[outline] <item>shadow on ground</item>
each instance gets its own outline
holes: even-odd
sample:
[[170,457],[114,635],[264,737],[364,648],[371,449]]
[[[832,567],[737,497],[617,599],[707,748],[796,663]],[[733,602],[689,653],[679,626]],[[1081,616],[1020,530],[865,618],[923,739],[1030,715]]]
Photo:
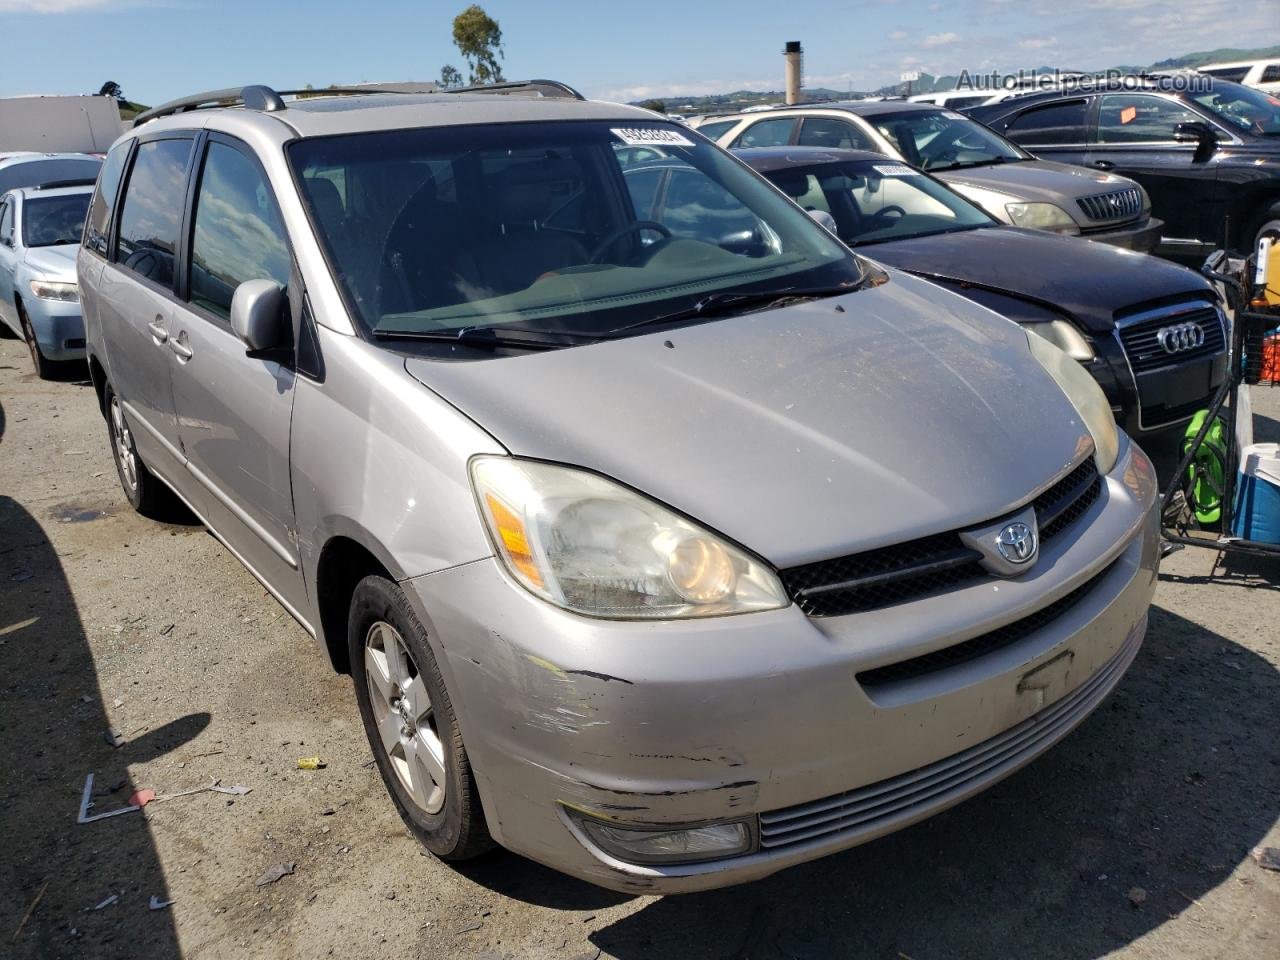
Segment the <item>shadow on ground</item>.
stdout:
[[[209,714],[191,714],[155,730],[126,732],[126,744],[116,750],[105,741],[108,721],[88,640],[58,557],[38,522],[15,501],[0,495],[0,700],[0,837],[4,837],[0,867],[0,943],[8,956],[46,960],[63,957],[130,956],[167,960],[181,956],[169,911],[148,909],[150,896],[168,899],[165,880],[144,814],[132,813],[81,826],[76,821],[86,773],[95,773],[95,813],[123,806],[136,788],[129,778],[127,764],[144,763],[189,741],[209,723]],[[115,894],[119,900],[100,910],[89,909]]]

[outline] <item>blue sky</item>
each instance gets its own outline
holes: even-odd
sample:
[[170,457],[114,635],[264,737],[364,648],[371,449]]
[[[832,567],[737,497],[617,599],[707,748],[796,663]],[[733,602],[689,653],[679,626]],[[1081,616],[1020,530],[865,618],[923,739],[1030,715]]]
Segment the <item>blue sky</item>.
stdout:
[[[646,0],[640,4],[603,0],[481,0],[503,29],[508,77],[548,76],[572,83],[591,97],[628,100],[648,96],[781,88],[783,41],[801,39],[806,50],[806,85],[869,89],[895,81],[905,69],[932,72],[1009,70],[1046,64],[1093,70],[1119,62],[1143,64],[1192,50],[1280,43],[1280,0],[824,0]],[[107,79],[117,80],[131,99],[150,104],[195,91],[263,81],[279,88],[361,81],[435,79],[446,61],[462,66],[451,41],[451,20],[470,0],[0,0],[0,31],[7,43],[0,69],[0,94],[93,92]]]

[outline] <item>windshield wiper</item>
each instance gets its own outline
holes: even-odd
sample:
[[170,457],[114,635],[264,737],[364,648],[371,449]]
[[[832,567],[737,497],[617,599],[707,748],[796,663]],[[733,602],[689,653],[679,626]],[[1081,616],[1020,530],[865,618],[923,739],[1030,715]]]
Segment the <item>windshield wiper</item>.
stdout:
[[785,304],[790,302],[843,295],[857,291],[862,286],[861,282],[845,286],[754,291],[721,291],[704,297],[691,306],[674,312],[649,318],[609,330],[606,335],[613,336],[638,328],[707,317],[728,312],[738,308]]
[[530,337],[510,335],[522,331],[515,330],[499,334],[491,327],[464,327],[452,332],[437,331],[387,330],[374,329],[373,334],[379,340],[401,339],[444,343],[489,350],[504,348],[535,351],[553,350],[572,346],[584,339],[583,335],[566,335],[574,339],[554,340],[536,336]]

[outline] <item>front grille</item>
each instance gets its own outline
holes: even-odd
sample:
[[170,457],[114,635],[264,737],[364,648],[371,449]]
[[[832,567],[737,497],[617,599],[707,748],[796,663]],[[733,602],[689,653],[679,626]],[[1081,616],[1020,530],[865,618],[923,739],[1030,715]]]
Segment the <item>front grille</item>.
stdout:
[[1133,187],[1077,199],[1078,204],[1088,219],[1099,222],[1120,221],[1136,218],[1142,211],[1143,205],[1141,191],[1137,187]]
[[920,677],[976,659],[1019,642],[1048,626],[1083,600],[1111,569],[1110,565],[1102,572],[1068,594],[1016,621],[974,638],[917,657],[858,673],[856,680],[865,687],[870,688]]
[[[1144,312],[1118,322],[1120,340],[1133,372],[1138,374],[1218,354],[1226,349],[1225,330],[1218,310],[1209,303],[1177,305]],[[1167,339],[1169,348],[1160,342],[1161,332],[1175,330],[1185,324],[1193,325],[1199,330],[1202,341],[1198,346],[1182,347],[1171,338]]]
[[[781,579],[790,597],[806,615],[816,617],[844,615],[893,605],[955,588],[989,575],[980,563],[981,554],[963,544],[956,530],[841,557],[810,563],[781,571]],[[1102,486],[1092,455],[1034,499],[1042,544],[1059,534],[1083,514],[1098,497]]]
[[1118,681],[1135,656],[1142,640],[1142,632],[1135,629],[1115,656],[1075,691],[1014,727],[964,751],[906,773],[836,795],[760,815],[760,842],[763,849],[784,849],[816,840],[841,841],[876,836],[949,805],[1006,775],[1062,738],[1097,706]]

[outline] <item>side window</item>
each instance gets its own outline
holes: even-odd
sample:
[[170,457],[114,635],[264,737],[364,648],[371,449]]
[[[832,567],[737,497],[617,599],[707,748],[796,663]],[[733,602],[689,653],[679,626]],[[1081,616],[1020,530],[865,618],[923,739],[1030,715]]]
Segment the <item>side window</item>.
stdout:
[[733,234],[754,231],[758,225],[755,218],[743,204],[723,187],[700,171],[689,169],[674,169],[671,174],[666,193],[661,221],[675,236],[698,240],[717,245]]
[[1265,69],[1259,82],[1266,83],[1280,82],[1280,63],[1268,65]]
[[167,139],[141,143],[137,150],[123,201],[116,255],[116,260],[126,268],[162,286],[171,286],[174,274],[174,260],[185,197],[186,168],[192,145],[191,139]]
[[1087,100],[1081,99],[1035,107],[1020,114],[1010,123],[1005,132],[1008,138],[1023,146],[1049,144],[1059,145],[1082,144],[1086,141]]
[[713,141],[718,141],[721,137],[738,124],[739,120],[735,120],[717,121],[703,124],[697,127],[698,132],[705,136]]
[[803,120],[798,144],[806,146],[871,150],[875,149],[870,138],[860,129],[850,122],[834,118],[807,118]]
[[1106,94],[1102,98],[1098,122],[1097,140],[1101,143],[1174,142],[1174,127],[1180,123],[1202,121],[1198,115],[1180,105],[1154,96],[1138,94]]
[[196,199],[191,253],[190,302],[228,319],[233,292],[240,283],[254,279],[272,279],[284,286],[289,281],[291,259],[275,200],[261,171],[245,154],[226,144],[212,140],[208,148]]
[[663,168],[651,168],[647,169],[624,170],[625,181],[634,207],[636,218],[640,220],[652,219],[655,196],[663,174]]
[[0,242],[12,246],[14,234],[13,207],[12,202],[8,200],[0,201]]
[[94,196],[86,222],[83,246],[103,256],[107,256],[110,221],[119,190],[121,175],[132,141],[118,143],[109,153],[100,171]]
[[759,121],[747,127],[732,145],[739,148],[776,146],[789,144],[797,122],[797,118],[775,118]]

